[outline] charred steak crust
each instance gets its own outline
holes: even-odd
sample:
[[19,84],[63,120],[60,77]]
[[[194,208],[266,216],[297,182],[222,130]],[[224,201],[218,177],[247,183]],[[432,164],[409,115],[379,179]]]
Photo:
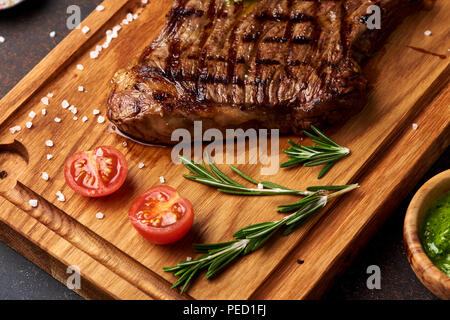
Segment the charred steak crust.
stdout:
[[[194,121],[201,120],[204,129],[215,128],[222,130],[230,128],[278,128],[282,134],[297,133],[311,125],[324,126],[344,120],[361,109],[365,102],[366,81],[361,72],[360,64],[362,59],[372,53],[391,28],[383,27],[392,25],[401,15],[402,10],[410,9],[421,0],[380,0],[376,1],[358,0],[263,0],[228,5],[225,0],[176,0],[167,17],[167,23],[159,35],[128,70],[119,70],[113,78],[113,89],[108,100],[108,117],[122,132],[138,140],[153,143],[172,143],[171,136],[174,129],[183,128],[193,131]],[[367,8],[375,3],[382,8],[382,29],[369,30],[366,26]]]

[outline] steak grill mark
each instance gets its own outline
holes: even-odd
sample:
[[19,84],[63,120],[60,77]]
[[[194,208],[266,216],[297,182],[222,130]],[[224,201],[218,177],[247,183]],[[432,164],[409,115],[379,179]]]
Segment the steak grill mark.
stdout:
[[[156,40],[146,48],[136,64],[129,69],[119,71],[114,79],[114,88],[109,99],[109,118],[125,133],[135,138],[150,142],[170,142],[170,132],[178,128],[192,129],[194,121],[204,120],[204,128],[212,127],[221,129],[241,127],[266,128],[279,128],[282,133],[299,132],[313,124],[319,126],[338,122],[361,109],[365,102],[366,79],[361,75],[359,63],[362,57],[374,51],[377,43],[389,30],[368,30],[361,21],[367,14],[367,9],[372,3],[365,0],[261,0],[227,5],[225,0],[175,0],[173,8],[168,14],[166,25]],[[377,4],[382,7],[383,22],[399,21],[410,12],[418,9],[422,0],[378,0]]]

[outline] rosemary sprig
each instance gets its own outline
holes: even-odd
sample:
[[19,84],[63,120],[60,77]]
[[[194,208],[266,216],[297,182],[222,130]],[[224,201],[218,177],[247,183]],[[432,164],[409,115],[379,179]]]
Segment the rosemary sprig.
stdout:
[[206,278],[209,279],[221,271],[227,266],[239,258],[257,250],[261,247],[279,230],[283,227],[285,228],[283,235],[288,235],[298,228],[306,219],[313,215],[326,206],[331,199],[349,192],[359,187],[358,183],[347,186],[334,186],[328,189],[337,191],[327,195],[322,194],[318,191],[314,192],[303,199],[292,204],[284,206],[280,206],[279,212],[294,212],[277,221],[261,223],[245,227],[239,230],[233,235],[234,241],[212,244],[196,244],[194,247],[197,253],[202,253],[204,254],[195,260],[179,262],[176,266],[164,268],[164,271],[173,273],[179,279],[171,288],[176,288],[181,286],[181,295],[192,281],[196,274],[203,270],[207,269]]
[[350,149],[341,146],[326,136],[313,125],[311,127],[314,133],[314,134],[304,130],[305,135],[311,138],[316,145],[312,146],[301,146],[289,139],[291,146],[288,150],[282,150],[291,158],[286,162],[280,165],[284,168],[292,166],[302,164],[306,167],[311,167],[325,165],[319,174],[318,179],[321,179],[334,165],[337,162],[350,154]]
[[191,175],[182,175],[188,179],[203,184],[217,188],[219,192],[238,195],[255,196],[286,195],[292,195],[307,196],[313,193],[312,191],[302,191],[290,189],[271,182],[264,181],[259,182],[252,178],[235,167],[231,165],[229,166],[234,172],[247,181],[257,186],[256,188],[247,187],[241,184],[229,177],[211,162],[209,155],[207,155],[208,168],[205,163],[199,164],[182,156],[179,156],[184,166],[190,171]]

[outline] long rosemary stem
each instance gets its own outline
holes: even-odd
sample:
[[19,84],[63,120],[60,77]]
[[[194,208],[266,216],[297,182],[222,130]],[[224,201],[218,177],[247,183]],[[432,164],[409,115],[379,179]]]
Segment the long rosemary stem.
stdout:
[[209,279],[221,271],[228,265],[238,258],[255,251],[261,247],[281,228],[285,227],[284,235],[288,235],[298,228],[305,220],[319,211],[327,205],[329,200],[345,194],[354,190],[360,186],[357,184],[346,186],[338,186],[328,187],[328,189],[338,190],[328,195],[321,195],[319,191],[313,192],[303,199],[293,204],[284,206],[280,206],[280,210],[294,212],[277,221],[260,223],[242,228],[233,235],[234,241],[212,244],[198,244],[193,246],[198,253],[204,253],[199,258],[189,261],[181,261],[176,266],[163,268],[167,272],[173,272],[179,279],[171,288],[182,286],[181,293],[182,294],[198,272],[207,268],[206,278]]

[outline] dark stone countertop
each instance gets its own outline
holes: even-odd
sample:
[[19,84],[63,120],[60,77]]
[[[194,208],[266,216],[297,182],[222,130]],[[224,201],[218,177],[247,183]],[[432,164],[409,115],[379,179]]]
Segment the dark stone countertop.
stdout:
[[[402,237],[403,220],[406,208],[414,193],[425,181],[434,175],[450,167],[450,153],[448,149],[413,191],[392,215],[350,267],[336,282],[323,299],[329,300],[348,299],[436,299],[418,280],[411,269],[406,258]],[[0,36],[5,37],[6,41],[0,45],[0,99],[46,55],[60,41],[69,33],[66,24],[66,10],[69,5],[75,4],[81,7],[83,19],[102,1],[99,0],[29,0],[15,8],[0,12]],[[0,299],[82,299],[77,295],[46,273],[5,245],[0,242]],[[366,270],[369,265],[378,265],[381,269],[381,290],[369,290],[366,285],[367,276]],[[49,38],[50,31],[56,31],[56,38]]]

